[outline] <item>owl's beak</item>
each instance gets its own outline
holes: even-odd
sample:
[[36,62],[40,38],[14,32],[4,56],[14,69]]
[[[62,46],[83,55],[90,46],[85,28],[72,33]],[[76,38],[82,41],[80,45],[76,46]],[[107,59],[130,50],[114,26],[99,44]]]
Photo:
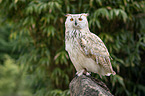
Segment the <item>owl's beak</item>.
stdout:
[[75,26],[77,26],[77,21],[75,19]]
[[73,28],[74,27],[76,29],[80,29],[79,25],[77,21],[78,20],[75,20]]

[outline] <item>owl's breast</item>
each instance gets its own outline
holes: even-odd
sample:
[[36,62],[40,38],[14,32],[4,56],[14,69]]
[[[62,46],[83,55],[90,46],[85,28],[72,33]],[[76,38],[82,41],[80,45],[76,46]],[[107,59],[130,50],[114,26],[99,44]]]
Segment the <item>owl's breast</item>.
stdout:
[[75,49],[78,49],[79,44],[78,43],[77,38],[79,38],[80,34],[81,33],[77,30],[74,30],[70,32],[68,31],[65,35],[65,48],[67,52],[68,50],[68,53],[73,53],[71,52]]
[[69,54],[70,53],[75,52],[72,50],[78,49],[79,44],[78,43],[76,39],[76,38],[71,39],[73,38],[70,39],[65,41],[65,46],[66,52],[67,50]]

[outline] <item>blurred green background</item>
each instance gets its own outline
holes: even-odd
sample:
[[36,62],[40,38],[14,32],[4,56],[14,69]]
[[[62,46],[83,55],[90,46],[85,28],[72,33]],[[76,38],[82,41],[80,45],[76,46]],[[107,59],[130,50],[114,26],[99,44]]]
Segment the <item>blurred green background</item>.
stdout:
[[145,0],[0,0],[0,96],[69,96],[69,84],[76,72],[70,60],[66,51],[65,52],[64,35],[65,30],[64,23],[66,18],[64,15],[68,13],[89,13],[88,19],[91,32],[95,33],[103,40],[109,51],[113,59],[112,62],[113,69],[116,71],[117,75],[108,77],[102,77],[102,79],[96,74],[92,74],[92,76],[101,80],[106,84],[114,95],[119,96],[145,96],[145,29]]

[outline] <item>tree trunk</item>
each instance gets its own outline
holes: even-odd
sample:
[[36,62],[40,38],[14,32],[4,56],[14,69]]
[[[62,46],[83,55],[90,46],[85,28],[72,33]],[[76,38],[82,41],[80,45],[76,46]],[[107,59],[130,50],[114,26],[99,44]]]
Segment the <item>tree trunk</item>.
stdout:
[[110,92],[106,85],[101,81],[98,81],[98,80],[91,77],[88,77],[84,75],[78,76],[80,77],[76,76],[71,82],[69,86],[70,88],[70,92],[71,96],[113,96]]

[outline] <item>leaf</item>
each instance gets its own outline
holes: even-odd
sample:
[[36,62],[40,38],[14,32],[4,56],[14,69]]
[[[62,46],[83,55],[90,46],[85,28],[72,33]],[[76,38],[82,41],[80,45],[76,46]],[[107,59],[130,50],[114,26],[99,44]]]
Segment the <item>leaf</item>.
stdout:
[[102,0],[96,0],[97,3],[101,6],[102,6]]
[[121,9],[113,9],[111,10],[110,10],[109,14],[109,18],[112,19],[114,19],[116,17],[122,17],[122,18],[125,23],[128,17],[125,11]]
[[60,64],[58,63],[65,64],[67,65],[68,63],[67,58],[68,60],[68,56],[66,52],[67,51],[62,51],[60,52],[59,52],[55,55],[54,60],[55,60],[55,64]]
[[145,86],[143,85],[137,84],[138,89],[143,91],[145,94]]
[[95,11],[94,16],[97,18],[100,16],[108,18],[109,17],[109,13],[107,9],[105,8],[99,8],[99,9]]
[[124,22],[126,22],[126,21],[128,17],[125,11],[124,11],[120,9],[119,11],[122,16]]
[[117,80],[125,89],[125,85],[122,77],[118,75],[115,75],[117,79]]
[[13,1],[16,3],[19,1],[17,0]]

